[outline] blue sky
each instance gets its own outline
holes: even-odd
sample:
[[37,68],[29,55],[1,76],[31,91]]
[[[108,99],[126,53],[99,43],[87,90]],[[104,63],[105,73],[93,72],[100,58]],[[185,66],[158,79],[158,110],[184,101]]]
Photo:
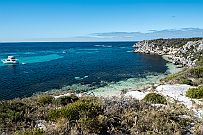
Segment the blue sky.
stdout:
[[[145,39],[145,34],[149,34],[147,38],[157,38],[153,36],[150,37],[149,33],[163,32],[166,29],[170,35],[171,28],[174,35],[174,30],[182,31],[182,28],[193,28],[194,35],[191,35],[191,29],[188,32],[188,37],[193,36],[203,36],[203,0],[0,0],[0,41],[56,41],[78,41],[111,40],[138,40]],[[119,32],[130,33],[132,38],[126,38],[126,34],[122,34]],[[137,32],[141,33],[143,37],[139,38],[135,37],[140,35],[131,35]],[[106,37],[113,32],[115,37]],[[182,35],[176,32],[177,35],[172,36],[178,37]],[[185,34],[187,30],[183,29]],[[167,38],[167,35],[163,36]],[[119,39],[115,38],[119,36]]]

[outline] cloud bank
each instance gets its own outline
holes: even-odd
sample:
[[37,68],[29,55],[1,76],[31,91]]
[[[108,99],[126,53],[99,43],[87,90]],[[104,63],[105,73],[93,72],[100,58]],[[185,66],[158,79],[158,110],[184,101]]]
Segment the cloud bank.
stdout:
[[199,37],[203,37],[203,29],[195,28],[184,28],[182,29],[177,29],[159,30],[161,31],[153,30],[148,30],[150,31],[146,33],[138,32],[120,32],[102,33],[96,33],[89,35],[93,37],[94,37],[99,40],[100,39],[112,41],[133,41],[146,40],[150,39],[165,38],[182,38]]
[[153,39],[162,38],[184,38],[199,37],[203,37],[203,29],[197,28],[183,28],[181,29],[173,29],[159,30],[161,31],[155,30],[150,30],[147,32],[146,33],[142,32],[116,32],[98,33],[94,33],[83,36],[68,37],[62,38],[34,38],[30,39],[20,40],[18,41],[26,41],[30,42],[30,41],[34,42],[45,41],[52,42],[50,41],[61,42],[80,42],[87,41],[85,42],[104,41],[136,41]]
[[139,32],[114,32],[100,33],[96,33],[90,34],[86,36],[81,36],[69,38],[61,39],[58,40],[71,41],[136,41],[152,39],[163,38],[182,38],[199,37],[203,37],[203,29],[195,28],[183,28],[181,29],[171,29],[156,31],[158,30],[148,30],[150,31],[145,33]]

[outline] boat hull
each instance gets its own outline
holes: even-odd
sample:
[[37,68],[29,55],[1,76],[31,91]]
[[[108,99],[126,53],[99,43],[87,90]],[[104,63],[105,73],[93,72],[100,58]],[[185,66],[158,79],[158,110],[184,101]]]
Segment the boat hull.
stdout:
[[18,64],[20,62],[16,61],[11,61],[3,60],[1,61],[5,64]]

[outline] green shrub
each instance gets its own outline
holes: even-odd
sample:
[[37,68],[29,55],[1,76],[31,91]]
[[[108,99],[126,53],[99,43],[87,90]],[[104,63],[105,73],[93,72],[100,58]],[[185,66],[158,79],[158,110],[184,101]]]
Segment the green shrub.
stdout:
[[50,110],[48,115],[50,119],[55,120],[58,118],[68,118],[70,120],[77,120],[81,117],[95,118],[97,116],[102,113],[102,109],[101,106],[98,101],[93,98],[87,98],[83,99],[80,99],[77,101],[73,103],[67,105],[67,106],[60,109],[58,109]]
[[54,98],[52,96],[48,95],[41,95],[37,97],[37,100],[38,104],[42,105],[51,104]]
[[201,55],[196,63],[198,66],[203,66],[203,57]]
[[186,92],[186,96],[191,98],[195,98],[198,99],[203,98],[203,86],[199,86],[198,88],[191,88]]
[[182,79],[181,82],[183,84],[192,85],[193,84],[192,80],[188,79]]
[[196,78],[203,78],[203,67],[194,67],[196,68],[189,69],[189,76]]
[[164,96],[160,95],[156,93],[150,93],[146,95],[143,100],[146,102],[147,102],[155,104],[166,104],[167,102],[167,101]]
[[134,126],[131,128],[131,132],[138,135],[182,135],[186,134],[187,128],[188,126],[191,122],[190,118],[181,118],[179,117],[181,114],[180,110],[177,109],[176,111],[171,108],[169,109],[161,109],[153,110],[148,109],[148,110],[141,111],[138,116],[139,116],[136,126]]
[[26,129],[25,131],[21,132],[16,132],[15,135],[44,135],[44,131],[43,130],[38,128],[33,128],[35,129]]
[[87,118],[83,117],[78,120],[78,125],[85,134],[95,133],[98,134],[100,133],[103,127],[103,125],[101,124],[105,121],[102,121],[102,123],[98,120],[98,117],[92,118]]
[[[192,85],[200,85],[202,84],[203,74],[203,67],[202,67],[198,66],[200,67],[195,67],[187,69],[184,70],[174,74],[169,75],[166,77],[160,80],[162,81],[172,83],[174,84],[177,83]],[[190,80],[190,78],[193,78],[193,80]]]
[[[36,100],[35,98],[29,98],[30,102],[24,102],[27,100],[3,101],[0,102],[0,111],[3,116],[1,114],[0,120],[3,119],[6,121],[0,121],[0,135],[4,130],[7,134],[22,135],[30,135],[57,134],[65,135],[74,134],[94,135],[98,134],[102,135],[111,134],[117,135],[118,134],[159,134],[184,134],[194,129],[188,128],[191,123],[197,124],[198,122],[184,105],[173,103],[168,102],[167,107],[163,106],[158,107],[149,105],[149,103],[140,101],[134,99],[118,98],[90,98],[86,97],[78,100],[65,106],[60,107],[60,109],[54,109],[56,106],[53,105],[48,107],[46,106],[36,106]],[[45,132],[34,127],[37,120],[44,120],[48,122],[47,125],[51,124],[47,128]],[[20,119],[11,122],[7,116],[10,111],[14,111],[20,114]],[[47,113],[42,113],[43,116],[49,114],[50,119],[55,121],[49,121],[48,117],[39,117],[41,110],[45,111]],[[30,108],[30,112],[28,108],[33,106],[37,108]],[[52,128],[52,122],[54,124],[54,128]],[[33,105],[29,104],[33,102]],[[49,109],[50,111],[46,110]],[[188,117],[181,117],[186,116]]]
[[173,80],[182,76],[183,76],[183,71],[176,73],[168,75],[168,76],[160,80],[163,81],[167,82]]
[[3,123],[6,125],[7,124],[16,123],[20,122],[19,123],[24,121],[28,118],[27,114],[30,112],[31,108],[32,107],[27,106],[27,105],[21,102],[15,101],[13,102],[7,101],[3,102],[0,102],[0,126],[2,122]]
[[55,102],[57,103],[55,104],[59,104],[64,106],[68,104],[68,103],[72,103],[78,100],[79,98],[77,96],[73,95],[69,96],[64,96],[57,98]]

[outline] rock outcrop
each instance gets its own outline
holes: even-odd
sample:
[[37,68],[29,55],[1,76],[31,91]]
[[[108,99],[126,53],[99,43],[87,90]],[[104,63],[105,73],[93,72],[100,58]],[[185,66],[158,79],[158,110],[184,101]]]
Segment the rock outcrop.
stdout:
[[147,40],[141,41],[137,43],[133,46],[135,48],[134,52],[139,53],[151,54],[162,55],[166,55],[171,62],[177,65],[188,66],[196,66],[196,60],[197,62],[199,57],[203,57],[203,39],[197,38],[192,38],[190,42],[190,39],[163,39],[151,40]]

